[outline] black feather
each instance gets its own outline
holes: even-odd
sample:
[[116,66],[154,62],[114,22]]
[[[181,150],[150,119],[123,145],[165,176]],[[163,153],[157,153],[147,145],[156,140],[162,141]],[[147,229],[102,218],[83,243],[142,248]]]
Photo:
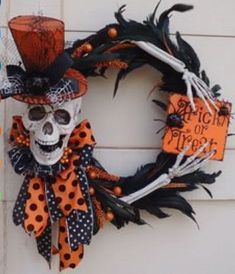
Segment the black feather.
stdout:
[[[167,173],[170,167],[175,163],[176,155],[161,152],[154,163],[150,163],[140,167],[133,176],[125,177],[121,177],[118,182],[90,181],[88,184],[96,189],[97,199],[101,202],[103,210],[106,211],[110,209],[114,212],[115,218],[112,223],[118,228],[120,228],[129,222],[133,222],[137,224],[144,224],[145,222],[140,218],[139,211],[140,209],[145,210],[150,213],[159,218],[167,218],[169,215],[162,211],[162,208],[170,208],[178,210],[196,222],[194,215],[194,211],[190,204],[179,194],[182,192],[191,191],[200,187],[202,187],[208,194],[211,198],[212,195],[209,189],[205,185],[213,184],[218,176],[222,173],[220,171],[210,174],[200,170],[194,172],[177,178],[174,178],[172,182],[183,183],[183,187],[179,186],[175,188],[162,188],[158,189],[146,196],[136,201],[130,206],[119,199],[111,195],[101,187],[110,187],[112,190],[115,185],[121,186],[124,196],[128,195],[143,188],[164,173]],[[102,167],[98,162],[93,160],[97,167]],[[189,157],[184,157],[183,162]]]
[[181,58],[180,59],[185,63],[187,67],[190,71],[195,73],[198,76],[200,76],[200,63],[199,59],[197,55],[193,49],[181,36],[179,32],[177,32],[176,35],[177,42],[179,47],[179,53]]
[[167,105],[164,103],[158,100],[154,99],[155,100],[151,100],[164,111],[167,111]]
[[206,191],[206,192],[210,197],[212,200],[213,196],[211,192],[208,188],[203,185],[200,186]]
[[215,97],[219,97],[221,94],[217,91],[221,90],[221,86],[219,85],[214,85],[211,89],[211,90],[213,93]]
[[159,218],[160,219],[166,218],[170,216],[170,215],[164,212],[159,208],[155,206],[149,206],[145,208],[146,211],[155,216]]
[[124,18],[122,14],[125,12],[126,5],[122,5],[114,15],[116,19],[121,26],[126,27],[128,26],[128,23]]
[[138,209],[133,207],[133,206],[128,204],[117,198],[111,195],[103,188],[100,185],[96,184],[95,185],[91,183],[92,186],[95,187],[96,195],[97,198],[100,202],[104,211],[106,212],[110,210],[114,213],[116,221],[112,224],[116,224],[118,228],[122,227],[125,223],[132,222],[141,225],[145,224],[145,221],[141,219],[140,214]]
[[[148,196],[145,197],[135,202],[133,205],[138,208],[147,210],[150,213],[158,217],[158,210],[161,210],[161,208],[169,208],[178,210],[185,215],[190,218],[195,222],[197,223],[194,216],[193,216],[195,213],[191,205],[181,196],[176,192],[176,193],[165,191],[165,194],[157,192]],[[160,218],[164,218],[170,216],[164,213],[160,216]]]
[[133,63],[130,65],[129,63],[129,67],[127,69],[123,69],[118,72],[115,82],[114,89],[113,97],[115,97],[117,93],[118,88],[121,80],[125,78],[130,72],[136,69],[141,67],[143,64],[141,62],[137,62],[137,61]]
[[170,13],[175,11],[179,12],[183,12],[188,11],[194,8],[193,7],[192,5],[179,4],[177,4],[173,6],[169,9],[165,11],[160,15],[158,25],[159,23],[159,28],[163,28],[162,27],[165,21],[168,17]]
[[206,70],[202,70],[201,74],[201,78],[209,87],[210,85],[210,81],[205,71]]
[[152,29],[154,29],[156,25],[155,24],[155,20],[157,11],[161,2],[161,0],[160,0],[156,6],[154,10],[149,16],[149,18],[148,16],[145,22],[144,20],[144,23],[150,26],[151,26]]

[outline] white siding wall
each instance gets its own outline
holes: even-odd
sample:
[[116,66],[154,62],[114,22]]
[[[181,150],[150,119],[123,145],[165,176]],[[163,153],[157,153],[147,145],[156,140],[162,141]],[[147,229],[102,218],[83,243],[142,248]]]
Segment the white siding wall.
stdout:
[[[213,162],[209,164],[209,170],[223,169],[223,174],[215,185],[210,187],[214,195],[214,200],[210,200],[201,190],[187,195],[197,213],[200,231],[189,219],[172,210],[172,217],[161,221],[145,214],[146,219],[151,226],[139,227],[131,225],[119,231],[109,225],[94,238],[91,246],[86,248],[85,257],[80,267],[72,271],[64,271],[64,273],[104,274],[109,273],[122,274],[231,274],[235,274],[235,184],[234,180],[235,154],[235,138],[230,138],[224,163]],[[115,100],[111,99],[115,74],[109,72],[109,80],[89,79],[89,91],[83,102],[83,116],[89,119],[93,127],[98,145],[95,154],[109,170],[120,175],[125,175],[134,172],[138,165],[154,160],[160,147],[160,136],[156,136],[155,132],[158,125],[153,119],[162,115],[151,103],[151,99],[147,100],[147,95],[160,76],[150,68],[144,68],[130,75],[121,85]],[[233,85],[235,53],[235,0],[193,0],[185,2],[196,5],[194,10],[184,14],[175,14],[172,20],[172,31],[179,30],[195,48],[201,58],[203,66],[208,73],[213,83],[220,83],[223,88],[224,96],[235,103],[235,94]],[[65,20],[68,41],[83,37],[113,21],[113,14],[122,4],[127,3],[126,17],[141,20],[152,11],[157,2],[156,0],[102,0],[98,1],[92,0],[3,0],[0,9],[0,24],[2,33],[6,32],[7,19],[17,15],[37,13],[40,8],[44,14]],[[58,273],[56,259],[50,272],[41,257],[37,254],[34,242],[22,230],[14,226],[11,218],[13,204],[22,181],[20,177],[14,174],[7,160],[3,145],[4,136],[0,137],[0,159],[4,160],[4,165],[0,170],[0,190],[3,194],[3,199],[0,203],[0,274],[37,274]],[[12,114],[21,112],[23,108],[22,104],[10,101],[0,103],[0,126],[6,131],[10,128]],[[176,0],[163,0],[160,11],[176,3]],[[229,130],[235,133],[235,122]]]

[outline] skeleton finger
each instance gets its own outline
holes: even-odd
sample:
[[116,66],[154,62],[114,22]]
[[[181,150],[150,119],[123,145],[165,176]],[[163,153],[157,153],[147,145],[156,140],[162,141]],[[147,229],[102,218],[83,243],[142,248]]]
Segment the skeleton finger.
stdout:
[[197,81],[200,86],[205,89],[212,100],[215,100],[215,95],[214,97],[213,93],[206,83],[199,78],[197,76]]
[[201,146],[193,155],[188,158],[187,159],[180,167],[180,169],[182,169],[186,167],[194,161],[203,151],[209,144],[209,142],[207,142]]
[[195,112],[196,110],[195,104],[193,98],[193,94],[191,85],[189,81],[190,80],[185,80],[185,82],[187,89],[187,95],[189,99],[190,103],[191,106],[193,111]]
[[207,108],[212,115],[212,111],[205,97],[207,96],[205,95],[204,94],[199,88],[193,78],[191,79],[191,83],[195,90],[197,95],[203,100]]
[[183,149],[177,157],[177,158],[176,162],[174,166],[177,167],[179,166],[183,159],[183,158],[188,150],[190,149],[191,145],[191,143],[189,144],[183,148]]
[[200,80],[196,78],[192,78],[192,81],[194,81],[194,83],[201,92],[201,93],[210,103],[217,111],[218,109],[214,101],[214,98],[211,98],[211,92],[206,85],[206,89],[201,86],[199,81],[197,80]]
[[211,150],[213,151],[208,152],[204,157],[199,159],[199,158],[197,159],[184,169],[180,171],[177,175],[177,176],[181,176],[194,172],[199,169],[203,166],[209,161],[207,160],[210,160],[216,152],[216,150]]
[[206,99],[205,98],[205,97],[202,92],[201,92],[197,86],[192,79],[191,83],[195,90],[197,95],[198,95],[199,98],[201,98],[206,106],[206,107],[210,113],[211,115],[212,113],[212,111]]
[[195,80],[199,86],[205,90],[208,94],[208,95],[212,100],[215,99],[213,95],[211,90],[210,89],[208,85],[199,78],[197,76],[193,77],[195,78]]
[[216,109],[217,107],[214,102],[214,98],[211,98],[210,90],[207,88],[206,89],[200,85],[200,81],[199,83],[198,79],[195,79],[193,78],[194,83],[196,84],[198,88],[201,92],[208,100]]
[[169,168],[168,172],[169,176],[171,179],[175,177],[175,173],[176,173],[187,151],[190,149],[191,145],[190,143],[188,146],[184,147],[184,149],[179,153],[181,154],[178,154],[176,161],[172,168]]

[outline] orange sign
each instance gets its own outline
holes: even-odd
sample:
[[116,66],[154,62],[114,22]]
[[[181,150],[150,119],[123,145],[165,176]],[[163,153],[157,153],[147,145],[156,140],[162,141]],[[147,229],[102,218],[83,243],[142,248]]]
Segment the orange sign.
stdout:
[[215,160],[223,160],[228,128],[229,124],[231,110],[232,106],[231,103],[219,101],[215,102],[218,108],[218,111],[212,108],[212,115],[207,109],[203,101],[198,98],[194,98],[197,111],[193,112],[187,96],[183,96],[175,94],[170,97],[168,109],[167,124],[166,130],[163,139],[163,150],[168,153],[178,154],[186,146],[191,144],[191,147],[186,154],[188,156],[196,152],[203,144],[208,143],[208,145],[201,154],[201,156],[210,151],[216,149],[216,154],[211,158]]

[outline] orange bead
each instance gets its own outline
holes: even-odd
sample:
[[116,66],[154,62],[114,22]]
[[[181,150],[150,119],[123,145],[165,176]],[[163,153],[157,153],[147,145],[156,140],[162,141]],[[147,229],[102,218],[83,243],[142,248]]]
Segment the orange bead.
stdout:
[[118,31],[114,28],[110,28],[108,31],[108,36],[111,38],[116,38],[118,34]]
[[52,254],[55,255],[59,253],[59,251],[53,244],[51,251]]
[[122,194],[122,188],[118,186],[113,189],[114,193],[114,194],[118,196]]
[[92,187],[90,187],[89,190],[90,195],[93,196],[95,193],[95,189]]
[[105,216],[107,221],[111,221],[110,222],[114,219],[114,214],[110,211],[108,211]]
[[96,172],[92,171],[90,172],[89,173],[89,177],[92,179],[96,179],[97,177]]
[[87,53],[92,51],[93,49],[92,45],[89,43],[88,43],[84,45],[84,51],[87,52]]

